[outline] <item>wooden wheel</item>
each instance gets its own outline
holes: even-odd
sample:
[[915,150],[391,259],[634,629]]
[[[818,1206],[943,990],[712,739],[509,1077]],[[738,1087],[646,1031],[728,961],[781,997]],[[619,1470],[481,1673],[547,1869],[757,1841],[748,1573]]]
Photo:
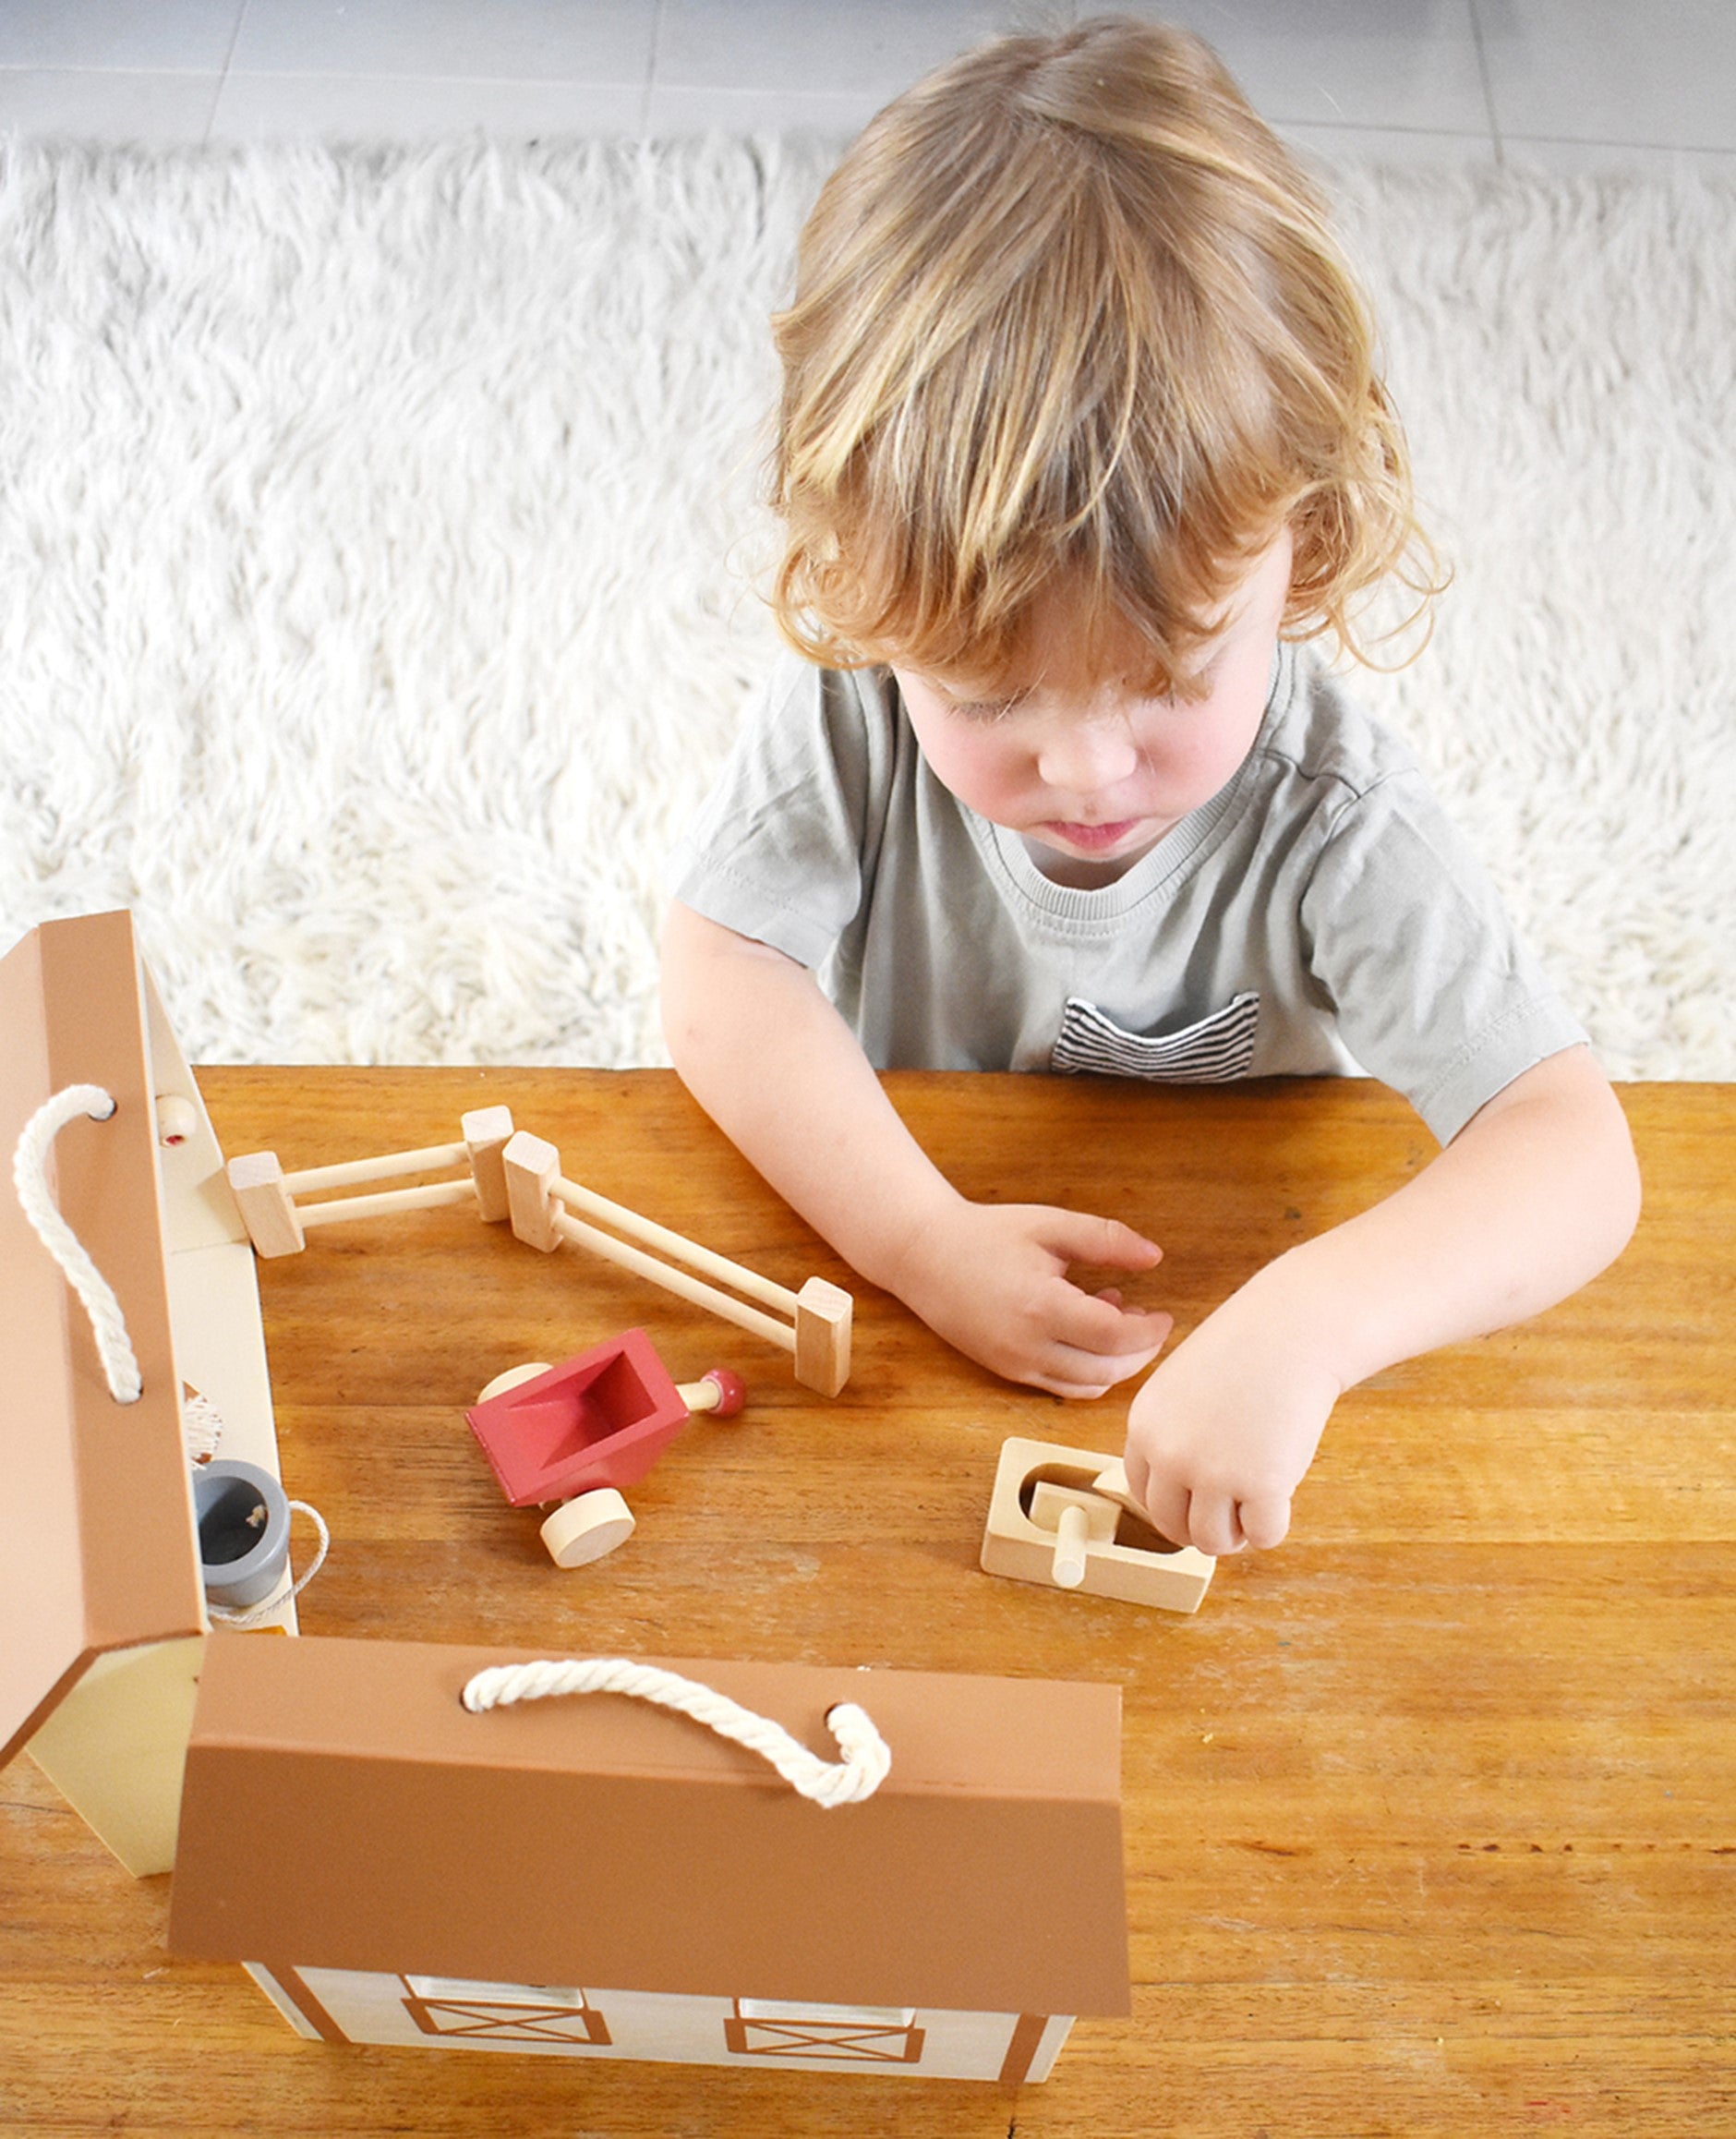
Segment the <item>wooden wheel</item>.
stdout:
[[626,1541],[635,1527],[634,1517],[620,1492],[605,1487],[584,1493],[556,1508],[541,1525],[541,1536],[556,1565],[568,1568],[583,1565],[602,1557]]
[[549,1371],[549,1363],[532,1362],[520,1365],[505,1371],[489,1381],[480,1392],[476,1400],[479,1405]]

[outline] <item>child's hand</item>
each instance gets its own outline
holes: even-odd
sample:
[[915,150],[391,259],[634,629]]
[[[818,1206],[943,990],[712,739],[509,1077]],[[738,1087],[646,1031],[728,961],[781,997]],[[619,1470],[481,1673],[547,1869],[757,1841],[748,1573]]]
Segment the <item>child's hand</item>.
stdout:
[[1129,1486],[1163,1538],[1216,1555],[1279,1544],[1288,1530],[1293,1493],[1308,1468],[1342,1384],[1307,1357],[1304,1348],[1274,1340],[1270,1332],[1252,1325],[1238,1295],[1205,1321],[1148,1379],[1131,1404],[1125,1459]]
[[1073,1263],[1132,1272],[1149,1269],[1162,1258],[1159,1247],[1119,1222],[1043,1205],[981,1204],[957,1200],[941,1216],[930,1215],[906,1246],[893,1288],[930,1327],[961,1352],[1004,1376],[1066,1397],[1093,1398],[1150,1363],[1169,1334],[1173,1319],[1165,1313],[1126,1310],[1113,1287],[1091,1294],[1067,1279]]

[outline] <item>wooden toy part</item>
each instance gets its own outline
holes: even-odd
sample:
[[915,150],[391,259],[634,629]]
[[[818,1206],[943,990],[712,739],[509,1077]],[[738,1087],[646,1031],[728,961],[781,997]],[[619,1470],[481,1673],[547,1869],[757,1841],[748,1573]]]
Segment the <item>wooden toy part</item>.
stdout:
[[1068,1505],[1060,1510],[1056,1521],[1056,1541],[1053,1571],[1054,1580],[1058,1588],[1076,1589],[1083,1579],[1087,1564],[1086,1543],[1090,1529],[1089,1517],[1084,1509],[1077,1505]]
[[256,1252],[264,1259],[302,1251],[305,1246],[304,1230],[276,1155],[269,1151],[247,1154],[228,1162],[227,1177]]
[[[301,1251],[307,1228],[424,1209],[475,1202],[484,1219],[500,1220],[510,1215],[502,1154],[512,1132],[509,1109],[498,1106],[464,1116],[464,1142],[372,1156],[283,1174],[273,1153],[248,1154],[229,1163],[228,1175],[257,1253],[268,1257]],[[300,1203],[296,1199],[373,1183],[450,1170],[462,1166],[467,1170],[459,1178]]]
[[181,1149],[198,1133],[200,1125],[199,1108],[187,1097],[181,1094],[167,1093],[156,1094],[153,1102],[159,1143],[165,1149]]
[[511,1216],[502,1159],[505,1146],[514,1133],[511,1110],[503,1105],[465,1112],[461,1118],[461,1129],[481,1216],[487,1222],[504,1222]]
[[980,1561],[984,1572],[1190,1614],[1199,1608],[1215,1571],[1215,1560],[1188,1547],[1174,1547],[1122,1500],[1110,1500],[1095,1491],[1099,1478],[1126,1493],[1125,1471],[1098,1453],[1015,1437],[1003,1444],[986,1521]]
[[816,1276],[805,1282],[795,1300],[795,1376],[799,1383],[828,1397],[837,1396],[848,1381],[851,1361],[852,1296],[846,1291]]
[[[283,1187],[291,1198],[449,1168],[467,1160],[466,1146],[457,1143],[396,1153],[300,1171],[283,1177]],[[475,1180],[467,1177],[457,1180],[433,1182],[364,1195],[297,1205],[297,1215],[303,1228],[474,1201],[476,1194]]]
[[557,1508],[542,1524],[540,1533],[554,1563],[566,1569],[584,1565],[609,1554],[631,1536],[636,1522],[622,1495],[611,1488],[602,1488],[583,1494]]
[[476,1193],[474,1183],[465,1179],[438,1182],[298,1206],[297,1216],[304,1228],[474,1202]]
[[1123,1460],[1118,1458],[1103,1469],[1091,1481],[1091,1491],[1149,1525],[1150,1519],[1141,1503],[1134,1495],[1129,1488]]
[[1075,1589],[1084,1583],[1091,1542],[1108,1543],[1115,1541],[1120,1512],[1112,1505],[1085,1491],[1072,1490],[1041,1480],[1035,1483],[1029,1510],[1031,1520],[1038,1529],[1055,1533],[1052,1577],[1057,1587]]
[[529,1362],[510,1369],[492,1378],[478,1394],[476,1404],[481,1405],[509,1390],[551,1371],[549,1362]]
[[544,1252],[552,1252],[561,1243],[555,1227],[551,1189],[559,1171],[559,1154],[551,1144],[521,1130],[509,1140],[502,1151],[502,1168],[508,1199],[511,1227],[516,1239]]
[[[256,1252],[268,1258],[302,1251],[307,1230],[325,1225],[473,1202],[485,1221],[507,1220],[515,1237],[546,1254],[570,1240],[791,1353],[798,1382],[828,1396],[837,1395],[849,1378],[853,1303],[850,1293],[817,1277],[807,1280],[799,1294],[564,1177],[555,1146],[512,1125],[510,1109],[497,1105],[463,1115],[464,1141],[284,1173],[274,1154],[261,1151],[229,1162],[228,1178]],[[332,1197],[328,1193],[461,1167],[463,1176]],[[159,1102],[159,1120],[174,1118],[174,1102]]]
[[635,1328],[552,1368],[514,1370],[466,1413],[467,1421],[511,1505],[528,1506],[566,1500],[596,1488],[630,1486],[645,1476],[689,1420],[690,1410],[644,1331]]
[[678,1384],[678,1394],[691,1413],[705,1412],[720,1419],[738,1416],[744,1408],[746,1394],[741,1379],[727,1369],[714,1367],[697,1381]]
[[520,1130],[504,1146],[503,1164],[513,1232],[526,1243],[548,1253],[563,1239],[600,1256],[792,1354],[797,1381],[826,1396],[836,1396],[848,1379],[853,1304],[850,1294],[826,1281],[811,1277],[799,1294],[562,1176],[557,1151],[545,1141]]

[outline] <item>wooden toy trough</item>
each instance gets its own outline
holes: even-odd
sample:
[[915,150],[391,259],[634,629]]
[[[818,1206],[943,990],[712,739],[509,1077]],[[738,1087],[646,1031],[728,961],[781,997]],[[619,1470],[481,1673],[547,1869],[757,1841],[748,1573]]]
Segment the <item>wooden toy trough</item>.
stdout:
[[979,1556],[982,1568],[991,1574],[1184,1613],[1197,1612],[1215,1574],[1216,1560],[1191,1547],[1178,1547],[1156,1533],[1131,1495],[1121,1461],[1067,1445],[1014,1436],[1003,1443]]

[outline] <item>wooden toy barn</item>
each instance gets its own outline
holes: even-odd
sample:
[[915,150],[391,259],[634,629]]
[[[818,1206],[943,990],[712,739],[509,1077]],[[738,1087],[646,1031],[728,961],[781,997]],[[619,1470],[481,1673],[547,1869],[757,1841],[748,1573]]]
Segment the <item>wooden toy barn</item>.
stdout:
[[[1129,2010],[1119,1799],[1119,1692],[1105,1686],[705,1660],[669,1667],[815,1749],[846,1703],[868,1711],[891,1765],[861,1802],[813,1803],[753,1750],[693,1718],[609,1692],[476,1709],[465,1690],[523,1654],[378,1639],[271,1638],[211,1626],[208,1540],[187,1427],[192,1391],[224,1420],[223,1450],[275,1478],[277,1460],[252,1248],[206,1113],[122,913],[43,925],[0,962],[0,1127],[37,1189],[0,1199],[6,1394],[0,1411],[0,1759],[25,1746],[133,1873],[174,1872],[169,1943],[179,1953],[243,1963],[296,2030],[312,2038],[580,2058],[641,2058],[1022,2081],[1045,2077],[1074,2015]],[[106,1325],[47,1241],[48,1206],[114,1294]],[[294,1601],[266,1601],[271,1623],[294,1633]]]

